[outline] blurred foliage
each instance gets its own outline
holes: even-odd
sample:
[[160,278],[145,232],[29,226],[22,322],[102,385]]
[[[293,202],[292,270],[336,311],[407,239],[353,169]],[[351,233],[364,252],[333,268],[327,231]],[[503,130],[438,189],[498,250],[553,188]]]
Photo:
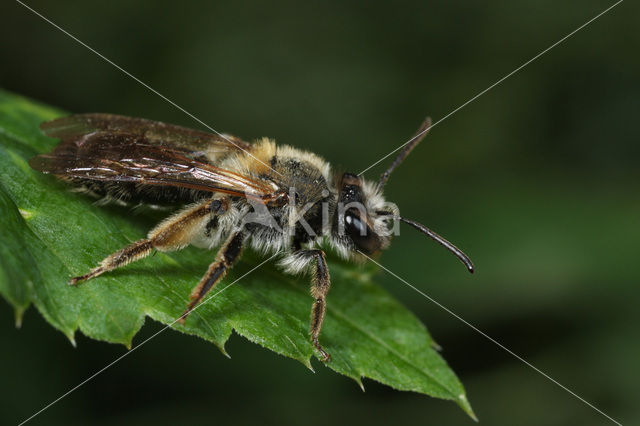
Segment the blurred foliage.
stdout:
[[[383,264],[624,424],[640,423],[635,398],[640,392],[639,375],[638,308],[640,273],[636,267],[639,237],[640,127],[635,125],[640,107],[639,4],[626,1],[440,124],[392,177],[385,193],[402,208],[403,215],[426,223],[468,252],[478,267],[476,275],[469,278],[457,261],[418,234],[407,229],[379,259]],[[263,135],[317,152],[344,169],[357,173],[407,139],[427,113],[436,121],[613,3],[597,0],[575,3],[522,0],[507,2],[350,2],[346,3],[250,2],[96,2],[32,0],[33,7],[218,130],[249,138]],[[365,381],[366,394],[339,377],[319,370],[316,375],[233,338],[226,347],[235,360],[230,363],[205,344],[168,332],[48,411],[42,423],[149,424],[177,421],[283,424],[304,419],[307,424],[425,424],[469,424],[469,419],[447,404],[401,393]],[[198,127],[194,121],[16,3],[6,7],[0,51],[0,86],[76,112],[114,112]],[[610,424],[606,419],[392,277],[382,273],[375,278],[430,326],[452,368],[462,377],[481,423],[495,425]],[[15,423],[114,359],[122,349],[81,339],[75,351],[33,315],[27,314],[19,334],[0,321],[0,328],[13,350],[2,353],[1,365],[22,367],[2,372],[11,385],[2,399],[12,410],[0,410],[1,420]],[[383,169],[381,165],[367,173],[373,179]],[[253,364],[253,372],[237,366]]]

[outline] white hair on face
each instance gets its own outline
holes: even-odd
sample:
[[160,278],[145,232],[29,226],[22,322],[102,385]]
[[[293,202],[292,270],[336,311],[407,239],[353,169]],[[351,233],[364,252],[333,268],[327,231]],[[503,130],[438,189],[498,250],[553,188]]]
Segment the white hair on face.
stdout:
[[362,188],[365,199],[366,208],[368,212],[374,212],[385,208],[386,202],[381,192],[378,188],[377,185],[369,181],[362,179]]
[[[365,204],[370,216],[373,220],[374,231],[379,235],[388,235],[388,222],[394,217],[399,217],[399,210],[396,204],[391,202],[387,202],[384,198],[381,191],[376,184],[369,181],[363,180],[362,186],[365,197]],[[385,211],[393,214],[389,216],[379,216],[376,212],[378,211]]]

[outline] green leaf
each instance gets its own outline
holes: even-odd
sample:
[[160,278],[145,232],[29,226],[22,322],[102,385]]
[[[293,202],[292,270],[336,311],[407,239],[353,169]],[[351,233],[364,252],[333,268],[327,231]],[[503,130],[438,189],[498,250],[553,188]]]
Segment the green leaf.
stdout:
[[[132,213],[131,209],[113,206],[97,207],[87,197],[71,192],[67,186],[53,177],[33,171],[26,162],[36,154],[50,151],[58,141],[41,135],[39,123],[65,114],[60,111],[0,90],[0,292],[15,309],[16,320],[19,325],[24,312],[32,302],[51,325],[62,332],[73,342],[76,329],[92,338],[131,346],[133,338],[142,326],[146,316],[165,324],[172,324],[185,308],[191,289],[199,280],[216,253],[191,247],[176,253],[161,253],[76,287],[65,284],[70,276],[82,274],[107,255],[144,236],[159,217]],[[332,287],[328,297],[328,309],[321,341],[333,358],[326,366],[353,379],[361,385],[361,378],[367,377],[401,390],[412,391],[454,401],[474,418],[462,384],[434,349],[436,345],[421,322],[370,279],[376,269],[347,264],[329,257]],[[174,324],[173,329],[206,339],[222,349],[233,331],[279,354],[295,359],[311,369],[310,357],[315,353],[307,335],[311,302],[308,278],[284,275],[269,262],[214,297],[191,315],[184,326]],[[265,259],[248,251],[244,258],[217,289],[225,288]]]

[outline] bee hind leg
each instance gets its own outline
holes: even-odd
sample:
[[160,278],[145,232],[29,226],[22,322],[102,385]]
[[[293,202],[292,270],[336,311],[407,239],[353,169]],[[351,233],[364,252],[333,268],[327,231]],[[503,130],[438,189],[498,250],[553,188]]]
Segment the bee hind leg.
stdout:
[[132,262],[143,258],[149,255],[153,248],[153,245],[151,241],[147,239],[143,239],[133,243],[126,247],[114,253],[103,260],[98,267],[91,269],[89,273],[81,276],[74,277],[69,280],[69,285],[75,285],[80,282],[88,280],[98,276],[106,272],[126,265]]
[[220,281],[235,262],[240,257],[246,236],[242,231],[238,231],[230,236],[219,251],[214,262],[209,267],[207,271],[197,286],[192,291],[190,298],[190,302],[178,321],[183,324],[190,313],[203,299]]
[[222,214],[225,210],[226,200],[207,200],[198,204],[189,206],[163,221],[149,232],[148,238],[137,241],[103,259],[98,266],[85,275],[74,277],[69,280],[69,285],[75,285],[79,283],[96,277],[102,274],[146,257],[155,249],[161,251],[172,251],[184,248],[206,224],[210,219],[212,214]]

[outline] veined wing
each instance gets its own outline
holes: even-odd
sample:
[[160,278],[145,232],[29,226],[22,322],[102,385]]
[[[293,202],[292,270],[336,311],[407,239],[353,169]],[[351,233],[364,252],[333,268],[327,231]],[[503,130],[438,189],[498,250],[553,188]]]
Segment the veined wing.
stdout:
[[78,114],[64,117],[43,123],[41,127],[44,133],[50,137],[59,138],[64,142],[69,141],[78,141],[87,136],[96,133],[103,133],[110,134],[114,133],[135,136],[138,141],[157,146],[164,146],[191,152],[195,154],[210,154],[209,158],[221,156],[237,150],[243,151],[251,149],[251,144],[237,137],[230,135],[223,136],[160,122],[111,114],[94,113],[90,114]]
[[[29,163],[35,169],[62,177],[93,181],[132,183],[141,188],[148,185],[175,187],[207,192],[221,192],[237,196],[258,198],[268,201],[281,197],[276,184],[243,175],[211,164],[205,149],[211,148],[211,140],[197,140],[196,135],[202,133],[181,128],[143,120],[109,116],[108,123],[84,128],[79,127],[87,116],[71,116],[67,126],[64,118],[43,125],[47,134],[63,138],[62,142],[52,153],[36,156]],[[123,123],[151,123],[151,128],[135,127],[135,132],[127,133],[123,126],[119,127],[119,119],[124,119]],[[159,135],[165,130],[168,126],[167,140],[159,140]],[[221,148],[227,142],[219,142]],[[200,150],[194,152],[196,145]],[[229,153],[230,147],[224,152]],[[203,133],[209,137],[215,136]]]

